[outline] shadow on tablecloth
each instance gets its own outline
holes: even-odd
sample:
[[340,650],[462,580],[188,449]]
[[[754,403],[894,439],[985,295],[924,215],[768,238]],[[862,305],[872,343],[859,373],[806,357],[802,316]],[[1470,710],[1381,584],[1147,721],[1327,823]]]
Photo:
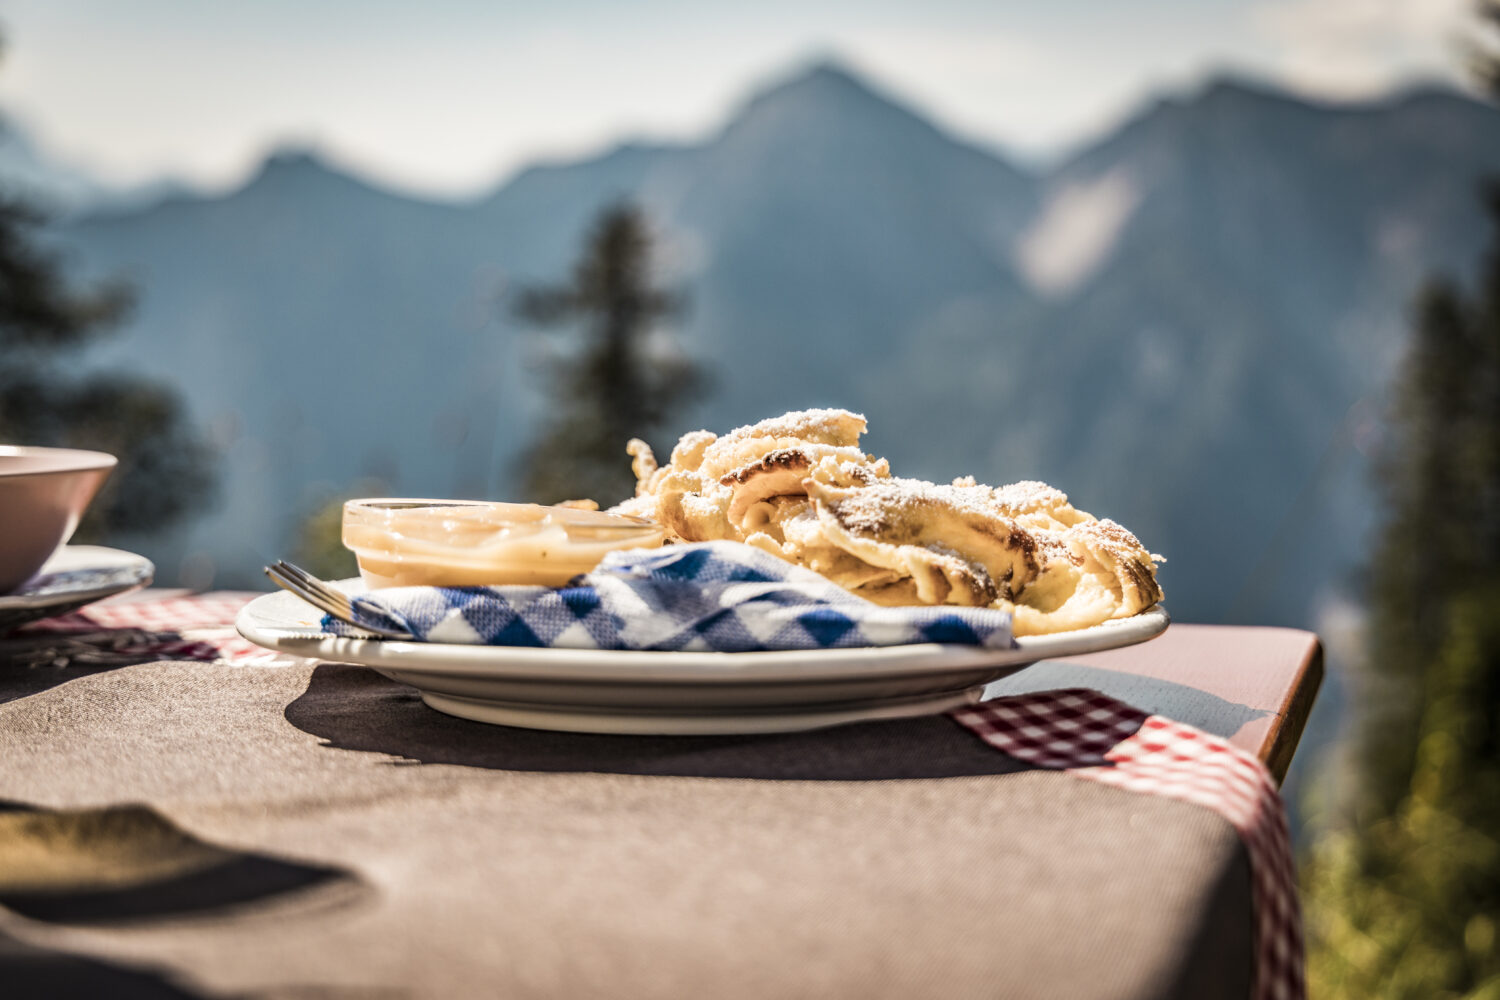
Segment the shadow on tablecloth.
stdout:
[[517,771],[614,773],[621,774],[795,780],[874,780],[996,775],[1031,769],[990,747],[945,716],[873,721],[826,729],[784,734],[724,736],[627,736],[563,733],[490,725],[447,716],[424,705],[416,691],[362,667],[326,663],[315,668],[306,691],[284,710],[289,723],[339,749],[381,753],[400,758],[392,764],[447,764]]
[[0,933],[0,973],[4,978],[4,995],[10,1000],[37,1000],[61,997],[96,997],[114,1000],[197,1000],[201,996],[172,983],[166,976],[154,970],[131,968],[82,956],[35,946]]
[[[793,780],[869,780],[959,777],[1013,773],[1031,768],[987,745],[944,715],[865,722],[818,730],[780,734],[720,736],[635,736],[564,733],[490,725],[448,716],[426,706],[415,690],[366,668],[342,664],[322,664],[313,671],[307,690],[285,709],[286,720],[338,749],[381,753],[403,758],[393,764],[448,764],[517,771],[618,773],[622,774]],[[1193,691],[1220,725],[1236,728],[1265,713]],[[1067,663],[1043,663],[1037,667],[1071,668],[1069,686],[1102,687],[1099,676],[1109,673]],[[1180,684],[1142,678],[1136,682],[1148,702]]]
[[64,666],[56,666],[48,664],[35,665],[8,661],[0,656],[0,705],[38,694],[73,680],[118,669],[128,662],[84,665],[71,663]]
[[0,801],[0,906],[33,920],[74,924],[99,924],[194,917],[271,903],[337,888],[346,898],[358,890],[359,878],[339,868],[302,863],[213,844],[179,828],[152,808],[138,805],[56,811]]

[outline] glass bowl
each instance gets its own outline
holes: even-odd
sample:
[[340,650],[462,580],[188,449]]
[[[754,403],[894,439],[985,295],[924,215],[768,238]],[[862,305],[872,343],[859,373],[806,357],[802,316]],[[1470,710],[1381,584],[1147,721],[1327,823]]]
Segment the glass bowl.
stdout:
[[381,498],[349,500],[343,507],[342,541],[356,556],[362,577],[369,587],[526,585],[563,586],[576,575],[593,570],[608,552],[619,549],[660,547],[666,529],[647,519],[572,508],[514,503],[450,500]]

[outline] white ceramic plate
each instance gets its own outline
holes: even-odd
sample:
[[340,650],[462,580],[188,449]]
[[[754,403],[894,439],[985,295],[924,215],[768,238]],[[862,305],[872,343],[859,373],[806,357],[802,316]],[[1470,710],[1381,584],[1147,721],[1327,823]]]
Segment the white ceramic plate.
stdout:
[[[1164,608],[1072,633],[1018,639],[1018,649],[987,650],[969,646],[936,644],[754,653],[596,651],[429,643],[334,637],[320,631],[321,613],[290,593],[280,592],[258,597],[241,611],[235,626],[247,640],[285,654],[365,665],[418,689],[427,705],[446,713],[479,721],[529,728],[602,733],[667,734],[719,734],[791,731],[875,718],[929,714],[977,701],[986,685],[1041,659],[1075,655],[1139,643],[1160,634],[1170,623]],[[358,579],[339,582],[349,591],[361,589]]]
[[0,635],[26,622],[69,612],[101,599],[149,585],[154,577],[154,566],[147,558],[128,552],[100,546],[70,545],[59,549],[43,566],[39,572],[14,592],[0,596]]

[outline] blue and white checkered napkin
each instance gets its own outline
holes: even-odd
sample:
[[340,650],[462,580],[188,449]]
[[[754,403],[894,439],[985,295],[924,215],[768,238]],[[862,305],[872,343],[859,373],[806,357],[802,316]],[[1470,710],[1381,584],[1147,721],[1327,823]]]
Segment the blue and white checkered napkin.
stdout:
[[[477,588],[412,587],[383,589],[353,599],[355,617],[368,624],[403,630],[426,642],[583,649],[735,652],[899,645],[931,642],[1013,648],[1010,613],[991,609],[944,607],[880,607],[854,595],[821,576],[752,547],[731,541],[611,552],[594,572],[578,577],[563,589],[513,586]],[[345,624],[325,617],[323,627],[334,634],[352,634]]]

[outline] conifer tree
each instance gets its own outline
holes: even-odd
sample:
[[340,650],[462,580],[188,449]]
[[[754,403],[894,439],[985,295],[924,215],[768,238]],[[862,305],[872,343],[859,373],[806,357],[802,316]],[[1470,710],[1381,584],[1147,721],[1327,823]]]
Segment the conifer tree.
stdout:
[[37,232],[42,216],[18,198],[0,195],[0,443],[75,447],[110,452],[120,461],[75,534],[79,540],[100,540],[121,532],[149,532],[161,529],[204,503],[214,485],[212,452],[188,424],[176,395],[166,387],[143,378],[107,372],[80,373],[76,362],[79,350],[117,325],[131,308],[131,291],[117,282],[82,290],[67,281],[57,258],[40,248]]
[[130,293],[116,283],[83,290],[65,280],[58,259],[38,248],[39,215],[16,200],[0,200],[0,443],[63,446],[102,450],[118,456],[119,464],[78,530],[80,540],[107,538],[115,533],[157,531],[205,501],[212,487],[212,453],[188,424],[176,395],[166,387],[143,378],[108,372],[80,373],[78,359],[82,348],[114,327],[131,305]]
[[[1369,689],[1358,758],[1361,789],[1351,823],[1320,838],[1303,869],[1309,933],[1309,978],[1313,996],[1331,998],[1500,998],[1500,630],[1500,182],[1491,181],[1483,199],[1493,226],[1492,244],[1471,292],[1446,280],[1432,283],[1421,296],[1381,480],[1389,518],[1371,565]],[[1500,59],[1480,47],[1480,80],[1500,100]],[[1500,2],[1482,8],[1487,23],[1500,28]]]
[[538,327],[568,329],[574,334],[561,342],[551,363],[551,407],[548,421],[523,458],[525,491],[529,499],[548,503],[587,497],[607,506],[632,495],[634,481],[624,447],[631,437],[647,437],[660,430],[674,411],[705,384],[700,370],[684,357],[650,340],[654,325],[681,312],[681,298],[651,286],[652,238],[640,210],[624,203],[605,209],[593,228],[569,285],[523,289],[515,308],[516,316]]

